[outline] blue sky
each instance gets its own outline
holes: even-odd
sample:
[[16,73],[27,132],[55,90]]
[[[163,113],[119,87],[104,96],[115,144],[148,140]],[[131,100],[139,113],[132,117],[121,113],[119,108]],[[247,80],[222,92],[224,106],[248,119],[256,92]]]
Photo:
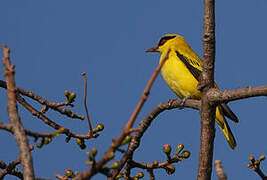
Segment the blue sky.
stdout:
[[[202,57],[203,48],[202,43],[203,1],[158,1],[127,1],[123,0],[111,1],[72,1],[68,0],[48,1],[13,1],[0,2],[0,44],[6,43],[11,49],[12,63],[16,65],[16,82],[18,86],[32,91],[46,98],[57,102],[64,101],[64,90],[75,91],[77,95],[74,111],[80,114],[85,114],[82,102],[83,92],[83,80],[80,74],[86,71],[88,78],[88,109],[94,125],[101,123],[105,124],[105,129],[97,139],[87,141],[87,151],[96,146],[99,151],[98,159],[106,150],[112,139],[118,136],[136,105],[147,82],[158,62],[159,54],[146,54],[145,50],[155,45],[160,37],[167,33],[176,33],[184,36],[193,49]],[[267,11],[267,1],[263,0],[255,1],[216,1],[216,64],[215,78],[221,89],[233,89],[242,87],[263,85],[267,84],[266,73],[267,61],[266,57],[267,27],[266,23]],[[192,154],[190,158],[176,165],[176,173],[169,177],[164,170],[154,171],[157,179],[196,179],[200,131],[200,117],[197,111],[189,109],[165,111],[154,121],[141,142],[141,146],[134,155],[134,159],[141,162],[164,161],[165,157],[162,151],[162,146],[167,143],[171,144],[174,149],[177,144],[183,143]],[[255,179],[259,177],[247,167],[249,154],[258,156],[262,154],[267,155],[266,136],[266,98],[260,97],[230,103],[231,107],[241,120],[239,124],[229,123],[236,138],[238,146],[234,151],[230,149],[221,132],[216,130],[214,158],[222,160],[225,171],[230,179]],[[55,173],[63,174],[65,169],[70,169],[82,171],[86,169],[86,150],[80,150],[73,139],[68,145],[64,140],[64,136],[60,136],[47,146],[33,151],[33,157],[36,177],[54,177]],[[160,75],[153,86],[148,100],[138,117],[135,126],[159,103],[176,97],[167,87]],[[0,159],[9,162],[15,159],[19,155],[15,140],[8,132],[0,131],[1,142]],[[76,132],[86,133],[88,129],[87,122],[67,118],[60,115],[56,112],[49,111],[48,116],[56,122],[69,128]],[[54,131],[38,119],[34,118],[19,105],[19,113],[26,128],[36,131],[49,132]],[[6,91],[1,88],[0,121],[7,123],[8,119],[6,109]],[[267,173],[266,162],[262,165],[263,171]],[[93,179],[104,179],[103,175],[97,175]],[[30,101],[37,108],[42,108],[38,104]],[[217,178],[214,171],[212,179]],[[7,179],[15,179],[9,175]],[[149,176],[145,171],[146,180]],[[1,79],[5,78],[1,73]]]

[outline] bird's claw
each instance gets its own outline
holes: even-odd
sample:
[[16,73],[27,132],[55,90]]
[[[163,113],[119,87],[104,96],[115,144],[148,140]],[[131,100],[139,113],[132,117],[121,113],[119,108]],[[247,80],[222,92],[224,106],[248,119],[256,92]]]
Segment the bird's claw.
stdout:
[[175,100],[176,99],[170,99],[169,98],[168,103],[169,108],[173,103]]
[[187,100],[193,97],[192,96],[192,95],[188,96],[187,96],[182,99],[181,98],[181,102],[180,105],[183,106],[179,109],[183,109],[185,107],[183,107],[185,103],[186,101]]

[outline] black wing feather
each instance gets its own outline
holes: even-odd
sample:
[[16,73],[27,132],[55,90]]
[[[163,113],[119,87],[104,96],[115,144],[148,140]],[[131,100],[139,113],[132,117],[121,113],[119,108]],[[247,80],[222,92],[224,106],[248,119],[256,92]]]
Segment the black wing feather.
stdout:
[[198,82],[200,77],[201,71],[190,64],[188,59],[177,51],[176,52],[176,53],[178,57],[184,64],[191,73],[195,78]]
[[238,117],[234,114],[227,104],[224,103],[220,105],[221,107],[221,108],[223,115],[224,115],[233,121],[237,123],[239,122],[239,121]]

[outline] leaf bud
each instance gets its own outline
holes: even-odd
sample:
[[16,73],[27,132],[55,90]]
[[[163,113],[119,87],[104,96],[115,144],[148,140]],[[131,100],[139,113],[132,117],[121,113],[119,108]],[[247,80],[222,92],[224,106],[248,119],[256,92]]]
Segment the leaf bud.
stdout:
[[174,173],[175,172],[175,168],[172,164],[168,164],[170,165],[167,165],[165,169],[168,175],[169,174],[170,175]]
[[183,151],[181,155],[180,154],[181,157],[186,159],[189,158],[191,153],[188,151]]
[[169,144],[165,144],[163,147],[163,149],[164,153],[169,154],[171,153],[171,146]]

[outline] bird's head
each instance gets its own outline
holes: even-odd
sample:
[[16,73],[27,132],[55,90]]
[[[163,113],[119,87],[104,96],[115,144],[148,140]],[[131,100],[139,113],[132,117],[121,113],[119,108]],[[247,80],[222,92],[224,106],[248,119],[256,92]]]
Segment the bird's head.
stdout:
[[148,52],[156,52],[163,53],[168,51],[168,49],[174,49],[178,47],[180,43],[186,43],[183,37],[176,34],[167,34],[165,35],[159,40],[158,45],[147,50],[145,51]]

